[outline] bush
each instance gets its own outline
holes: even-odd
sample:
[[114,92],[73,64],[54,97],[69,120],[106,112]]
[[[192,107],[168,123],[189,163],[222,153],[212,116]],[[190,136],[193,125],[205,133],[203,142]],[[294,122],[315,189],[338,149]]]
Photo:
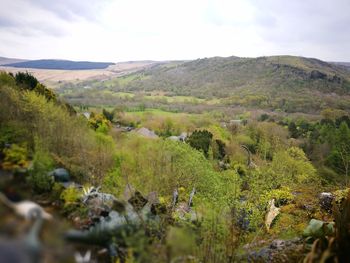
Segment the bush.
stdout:
[[[72,177],[76,179],[88,180],[97,173],[97,178],[105,174],[112,168],[114,147],[114,142],[101,143],[100,137],[88,127],[88,122],[86,119],[78,118],[70,113],[63,107],[58,105],[52,100],[48,101],[47,98],[33,91],[23,90],[17,87],[5,86],[1,86],[0,91],[0,105],[2,105],[0,113],[0,120],[1,126],[0,130],[1,142],[8,139],[18,144],[24,140],[27,144],[29,152],[35,152],[35,138],[39,139],[45,147],[47,151],[56,163],[72,172]],[[13,130],[20,131],[20,137],[9,136],[10,127]],[[0,75],[0,83],[1,85],[2,75]],[[5,131],[3,127],[9,127]]]
[[262,198],[265,202],[267,204],[269,200],[274,199],[275,199],[275,204],[277,207],[288,204],[289,203],[293,200],[294,197],[288,187],[283,187],[279,189],[274,189],[265,193]]
[[39,193],[43,193],[51,191],[54,183],[54,178],[48,174],[54,167],[53,162],[49,154],[40,144],[36,139],[36,149],[33,160],[33,164],[32,168],[30,172],[30,176],[29,180],[32,187],[35,192]]
[[170,198],[175,188],[181,186],[186,189],[186,199],[194,186],[197,192],[195,197],[201,199],[201,201],[206,200],[211,203],[219,203],[224,206],[230,203],[232,199],[236,198],[239,187],[239,177],[235,171],[229,170],[220,173],[215,171],[210,162],[205,158],[203,154],[194,149],[187,144],[175,142],[170,140],[157,140],[157,141],[141,138],[129,137],[119,149],[120,161],[113,173],[119,177],[117,170],[119,169],[121,185],[123,185],[127,182],[140,191],[146,194],[155,191],[161,196]]
[[206,158],[207,157],[208,159],[208,153],[211,142],[211,141],[213,137],[212,133],[206,130],[196,130],[187,138],[186,142],[192,147],[198,150],[203,152]]
[[28,155],[27,148],[24,146],[20,146],[16,144],[12,144],[11,147],[3,150],[4,155],[5,155],[3,164],[2,165],[3,168],[9,170],[13,170],[21,168],[24,168],[28,166],[27,155]]
[[66,189],[61,193],[61,194],[60,198],[64,201],[65,205],[69,205],[70,204],[75,203],[79,200],[81,196],[81,192],[77,189],[74,187],[70,187]]

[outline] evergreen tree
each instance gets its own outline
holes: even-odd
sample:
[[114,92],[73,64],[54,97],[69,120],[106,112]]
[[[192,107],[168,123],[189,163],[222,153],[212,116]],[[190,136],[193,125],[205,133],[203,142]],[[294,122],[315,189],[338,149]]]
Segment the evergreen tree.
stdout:
[[346,122],[342,122],[339,128],[336,132],[334,138],[334,142],[330,156],[328,157],[328,161],[330,164],[332,166],[337,170],[342,173],[346,176],[346,180],[348,180],[349,171],[350,167],[350,130]]

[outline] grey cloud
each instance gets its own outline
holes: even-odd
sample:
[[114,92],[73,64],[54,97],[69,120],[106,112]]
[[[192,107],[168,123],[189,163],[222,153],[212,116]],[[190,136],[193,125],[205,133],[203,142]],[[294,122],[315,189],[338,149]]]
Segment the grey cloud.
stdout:
[[[11,32],[18,35],[25,36],[36,36],[41,35],[54,36],[59,37],[68,34],[62,25],[66,21],[61,18],[59,20],[52,12],[48,12],[44,9],[37,6],[28,4],[28,2],[24,2],[20,0],[13,0],[10,2],[3,2],[2,5],[3,8],[0,11],[0,30],[6,30],[6,32]],[[50,1],[46,1],[49,3]]]
[[50,23],[40,22],[21,23],[14,20],[0,19],[0,33],[2,29],[8,31],[6,32],[11,32],[17,35],[26,36],[41,36],[43,33],[48,36],[53,36],[58,37],[62,36],[67,35],[67,32],[58,26],[52,25]]
[[19,23],[12,19],[11,18],[3,17],[0,16],[0,28],[13,28],[19,25]]
[[[305,42],[325,44],[330,44],[339,41],[350,41],[349,27],[350,23],[350,17],[349,13],[350,7],[350,1],[344,0],[337,0],[329,1],[325,0],[289,1],[265,0],[264,1],[250,0],[256,7],[256,22],[260,27],[260,35],[270,41],[301,42]],[[271,23],[265,23],[273,17],[276,26],[271,27]]]
[[98,12],[102,6],[111,0],[86,0],[82,1],[72,0],[59,0],[55,1],[39,0],[30,0],[33,4],[48,11],[53,13],[60,18],[65,20],[72,21],[78,18],[83,18],[89,20],[96,20],[98,17]]

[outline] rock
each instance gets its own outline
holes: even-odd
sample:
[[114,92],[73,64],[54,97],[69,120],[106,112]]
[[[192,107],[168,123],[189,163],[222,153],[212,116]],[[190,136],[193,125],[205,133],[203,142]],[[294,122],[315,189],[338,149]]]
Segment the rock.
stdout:
[[319,220],[315,219],[311,219],[308,226],[306,227],[304,231],[303,236],[308,237],[319,238],[334,234],[334,222],[329,223]]
[[[239,255],[236,259],[237,262],[302,262],[303,257],[305,252],[303,243],[301,238],[296,238],[289,240],[279,240],[281,239],[273,240],[268,246],[268,244],[263,247],[260,246],[267,242],[265,241],[257,242],[244,245],[243,248],[247,251],[243,255]],[[258,247],[258,250],[254,250],[254,247]]]
[[182,132],[180,135],[179,137],[178,135],[179,140],[183,142],[185,142],[185,141],[187,137],[187,133],[186,132]]
[[278,249],[280,250],[284,248],[286,244],[287,243],[283,240],[278,239],[271,242],[273,243],[270,244],[270,248],[273,249]]
[[250,216],[252,212],[251,211],[241,210],[238,217],[237,224],[238,225],[240,229],[245,230],[245,231],[248,230],[250,225],[250,221],[249,216]]
[[275,199],[273,199],[269,201],[268,210],[268,212],[265,218],[265,225],[268,232],[270,228],[273,221],[277,216],[280,212],[280,208],[277,208],[275,205]]
[[180,140],[178,136],[171,136],[167,138],[170,140],[175,141],[179,141]]
[[327,77],[327,75],[317,70],[313,70],[312,72],[311,70],[310,77],[312,79],[326,79]]
[[61,182],[61,185],[65,188],[74,187],[72,188],[81,189],[83,188],[83,186],[74,182],[68,181],[70,182]]
[[151,138],[158,138],[158,137],[155,133],[155,132],[148,129],[144,127],[139,129],[136,132],[140,135],[144,137]]
[[319,201],[320,207],[329,213],[332,213],[332,209],[333,205],[332,204],[334,199],[334,195],[332,193],[326,192],[324,192],[319,195]]
[[53,176],[56,182],[69,182],[70,178],[69,172],[66,169],[62,168],[57,168],[49,173],[50,176]]

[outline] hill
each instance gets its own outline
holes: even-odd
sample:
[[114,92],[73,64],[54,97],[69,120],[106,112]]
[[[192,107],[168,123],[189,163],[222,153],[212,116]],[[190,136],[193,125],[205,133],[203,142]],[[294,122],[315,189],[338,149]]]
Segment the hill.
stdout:
[[[257,121],[246,115],[242,120],[232,120],[232,115],[214,112],[201,114],[175,113],[145,110],[124,112],[122,108],[100,109],[85,106],[75,110],[63,101],[52,91],[27,72],[12,74],[0,72],[0,236],[2,249],[0,253],[1,262],[23,262],[22,258],[30,258],[32,262],[69,262],[78,257],[77,251],[90,251],[84,257],[91,257],[97,262],[285,262],[307,262],[311,258],[327,257],[331,248],[326,246],[317,247],[320,242],[333,242],[331,262],[347,262],[349,249],[344,248],[350,232],[350,193],[348,181],[350,158],[350,118],[346,115],[328,118],[316,122],[284,120],[279,122],[267,115]],[[48,220],[42,229],[42,220],[50,217],[54,220]],[[153,137],[145,136],[139,131],[148,131]],[[30,227],[28,218],[35,221]],[[98,249],[104,249],[106,253],[98,253]]]
[[[55,88],[67,83],[80,82],[89,80],[100,81],[127,74],[138,71],[142,69],[150,66],[157,62],[149,61],[135,61],[131,62],[119,62],[108,67],[104,69],[95,69],[73,70],[44,69],[32,68],[23,68],[0,65],[0,71],[10,72],[14,74],[25,71],[29,72],[33,75],[40,81],[47,85],[51,88]],[[0,61],[1,64],[1,58]]]
[[[88,84],[83,83],[72,86],[67,99],[73,98],[75,92],[79,92],[79,98],[90,96],[97,98],[102,91],[121,92],[129,92],[148,95],[155,93],[170,97],[179,96],[186,96],[190,98],[197,98],[206,101],[210,104],[216,104],[228,106],[243,106],[291,112],[299,112],[316,113],[327,107],[339,108],[345,110],[350,110],[350,72],[343,66],[325,62],[317,59],[291,56],[273,56],[269,57],[250,58],[230,57],[218,57],[199,59],[191,61],[180,61],[161,64],[156,64],[139,71],[103,82],[89,82],[88,87],[96,87],[96,92],[90,89],[87,93],[81,88]],[[114,103],[110,99],[108,103]]]
[[231,57],[225,58],[219,57],[200,59],[175,65],[171,67],[168,65],[161,65],[136,73],[139,75],[125,85],[125,88],[131,90],[160,90],[178,95],[193,95],[204,98],[217,97],[226,97],[234,94],[239,91],[257,91],[292,90],[304,88],[309,89],[318,90],[322,92],[334,92],[341,93],[350,91],[350,74],[342,67],[324,62],[320,60],[300,57],[284,56],[278,56],[274,57],[246,58]]
[[331,63],[336,65],[339,66],[343,67],[350,71],[350,62],[331,62]]
[[10,64],[14,63],[23,62],[28,61],[24,59],[10,58],[4,57],[0,57],[0,65]]
[[13,67],[20,68],[25,68],[46,69],[50,69],[73,70],[77,70],[98,69],[104,69],[108,67],[109,66],[114,65],[114,63],[108,62],[100,62],[78,61],[63,60],[47,59],[41,59],[39,60],[32,60],[13,63],[5,64],[3,66]]

